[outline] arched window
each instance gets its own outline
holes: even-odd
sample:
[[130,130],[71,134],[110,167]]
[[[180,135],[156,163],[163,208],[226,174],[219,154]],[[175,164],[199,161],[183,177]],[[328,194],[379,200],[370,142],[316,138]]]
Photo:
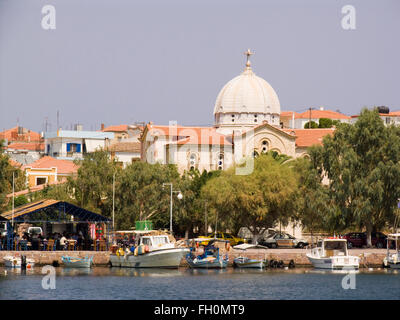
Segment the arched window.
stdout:
[[262,140],[260,146],[259,151],[262,153],[267,153],[269,148],[269,144],[268,140],[264,140],[266,139]]
[[224,162],[224,154],[222,153],[220,153],[218,157],[217,168],[219,170],[223,170]]
[[191,153],[189,157],[189,169],[191,170],[195,170],[193,169],[197,168],[198,162],[198,158],[196,154],[197,153]]
[[259,156],[259,155],[257,151],[255,150],[254,150],[252,155],[254,159],[255,158]]

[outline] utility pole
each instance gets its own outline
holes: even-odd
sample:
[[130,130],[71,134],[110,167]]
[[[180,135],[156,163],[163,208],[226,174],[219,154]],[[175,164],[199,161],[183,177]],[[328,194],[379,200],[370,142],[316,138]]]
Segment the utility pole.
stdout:
[[113,207],[112,211],[113,221],[113,244],[115,244],[115,178],[116,172],[114,172],[113,177]]
[[205,236],[207,236],[208,227],[207,226],[207,200],[205,200]]
[[309,111],[309,129],[311,129],[311,109],[312,109],[310,106]]
[[14,174],[15,176],[14,170],[13,172],[13,180],[12,180],[13,182],[12,195],[13,193],[12,198],[12,226],[14,229],[14,196],[15,186],[14,188],[15,182],[14,183],[15,179]]
[[163,183],[163,188],[167,185],[171,186],[170,187],[170,228],[171,236],[173,232],[172,228],[172,224],[173,200],[173,193],[178,193],[178,195],[177,196],[180,201],[183,197],[182,194],[179,190],[175,191],[173,189],[173,184],[171,183]]

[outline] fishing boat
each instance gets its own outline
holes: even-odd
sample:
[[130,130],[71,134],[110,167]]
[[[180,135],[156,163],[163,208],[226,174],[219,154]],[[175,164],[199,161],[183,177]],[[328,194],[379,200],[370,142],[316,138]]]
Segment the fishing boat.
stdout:
[[[400,239],[400,233],[395,233],[397,234],[388,234],[387,239],[387,254],[383,261],[384,268],[385,267],[387,267],[393,269],[400,269],[400,252],[398,246],[398,242]],[[390,248],[389,242],[390,240],[395,241],[395,252],[391,253],[389,248]]]
[[[4,263],[5,267],[12,268],[21,268],[23,258],[20,256],[6,256],[2,259],[4,259]],[[34,259],[28,258],[26,258],[26,268],[29,269],[33,267],[35,262]]]
[[64,266],[66,267],[81,268],[90,268],[93,264],[93,256],[89,257],[82,258],[69,256],[62,256],[61,258]]
[[[233,266],[239,268],[257,268],[261,269],[264,268],[265,264],[265,256],[264,259],[254,259],[241,255],[240,256],[235,258],[233,261]],[[269,249],[266,247],[261,245],[255,244],[241,244],[233,247],[235,249],[243,250],[243,252],[248,249],[254,249],[258,248]]]
[[175,247],[175,244],[170,242],[169,236],[165,234],[157,235],[151,235],[152,231],[135,231],[135,232],[139,238],[137,246],[129,248],[131,249],[124,251],[121,247],[114,253],[110,254],[110,266],[117,267],[148,268],[178,268],[183,257],[189,252],[189,248],[183,248]]
[[347,239],[335,238],[326,238],[318,241],[317,247],[311,249],[307,251],[306,255],[309,260],[315,268],[324,269],[338,270],[343,269],[351,269],[349,270],[359,269],[359,257],[355,256],[351,256],[348,254],[347,243]]
[[[221,269],[227,267],[229,261],[228,254],[222,255],[220,253],[220,249],[214,244],[220,240],[212,239],[208,245],[204,247],[204,253],[200,255],[196,256],[194,247],[191,248],[189,253],[186,256],[186,260],[191,268],[204,268],[208,269],[217,268]],[[230,242],[224,241],[219,242],[229,243]]]

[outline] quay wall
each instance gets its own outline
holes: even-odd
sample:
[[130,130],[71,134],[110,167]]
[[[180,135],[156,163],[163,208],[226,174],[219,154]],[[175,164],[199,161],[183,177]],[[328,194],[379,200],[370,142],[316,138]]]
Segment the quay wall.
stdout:
[[[106,251],[0,251],[0,266],[4,265],[3,257],[8,255],[23,254],[27,256],[27,258],[33,258],[36,265],[52,265],[55,260],[61,265],[61,256],[66,255],[71,255],[80,257],[91,256],[93,255],[93,261],[96,266],[106,266],[109,262],[110,252]],[[289,264],[290,260],[293,260],[296,266],[303,267],[312,267],[306,256],[306,249],[270,249],[266,250],[262,249],[250,249],[245,251],[233,249],[232,248],[228,251],[229,261],[229,265],[233,265],[233,259],[241,255],[251,258],[259,259],[278,260],[282,260],[286,266]],[[383,260],[386,255],[386,249],[351,249],[348,254],[358,256],[360,257],[360,267],[381,267]],[[188,266],[184,258],[181,263],[182,268]],[[195,253],[200,255],[202,251],[201,249]]]

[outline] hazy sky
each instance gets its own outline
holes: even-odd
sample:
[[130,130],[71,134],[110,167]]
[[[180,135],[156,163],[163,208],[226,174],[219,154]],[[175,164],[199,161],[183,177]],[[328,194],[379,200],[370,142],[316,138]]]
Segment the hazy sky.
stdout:
[[[256,53],[251,59],[254,72],[269,82],[278,94],[282,110],[300,110],[310,107],[322,106],[348,114],[357,114],[363,106],[385,105],[394,110],[400,110],[400,1],[334,0],[330,1],[204,0],[142,0],[0,0],[0,130],[19,124],[36,131],[43,131],[46,116],[52,130],[56,129],[57,109],[60,114],[60,126],[68,130],[72,124],[80,123],[88,130],[99,130],[101,122],[107,125],[132,123],[136,121],[152,121],[157,124],[166,124],[171,120],[177,120],[180,125],[212,125],[214,104],[218,93],[225,83],[242,72],[245,65],[244,51],[250,48]],[[344,30],[341,25],[342,6],[352,4],[356,10],[356,30]],[[56,30],[44,30],[41,25],[43,5],[53,5],[56,10]]]

